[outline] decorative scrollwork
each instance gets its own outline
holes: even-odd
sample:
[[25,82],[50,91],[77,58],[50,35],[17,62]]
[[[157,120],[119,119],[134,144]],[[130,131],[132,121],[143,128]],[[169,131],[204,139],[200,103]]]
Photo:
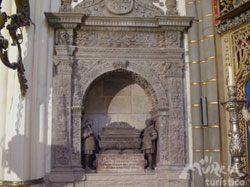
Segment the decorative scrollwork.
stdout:
[[250,0],[243,0],[239,1],[235,0],[219,0],[220,14],[221,15],[223,15],[240,6]]
[[[17,70],[18,74],[18,78],[20,83],[21,95],[24,97],[28,88],[27,83],[27,81],[24,74],[25,71],[24,66],[22,62],[22,55],[21,44],[23,41],[23,37],[22,32],[20,28],[24,26],[29,26],[30,24],[30,13],[29,0],[15,0],[16,6],[16,14],[15,14],[9,16],[4,12],[0,13],[0,58],[4,65],[14,70]],[[11,63],[8,56],[8,48],[9,44],[8,40],[3,37],[1,33],[1,30],[5,27],[5,23],[9,20],[7,19],[10,19],[10,23],[6,27],[11,37],[13,46],[17,46],[18,52],[17,62],[15,62]]]

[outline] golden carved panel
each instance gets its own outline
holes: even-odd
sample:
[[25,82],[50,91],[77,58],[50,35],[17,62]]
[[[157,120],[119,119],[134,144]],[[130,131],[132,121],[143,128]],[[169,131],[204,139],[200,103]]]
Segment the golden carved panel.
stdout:
[[245,54],[246,51],[250,49],[250,24],[247,25],[238,29],[231,34],[232,42],[233,56],[234,68],[237,75],[240,69],[241,63]]
[[[233,58],[233,64],[236,76],[237,97],[241,99],[246,99],[245,94],[245,86],[250,77],[250,24],[247,25],[236,30],[232,32],[231,33],[232,50]],[[247,133],[246,122],[243,117],[241,113],[240,114],[240,121],[239,125],[242,136],[243,141],[246,143],[246,150],[248,150]],[[243,162],[245,166],[246,173],[249,173],[248,168],[249,168],[248,157],[248,151],[246,151],[246,153],[243,159]]]

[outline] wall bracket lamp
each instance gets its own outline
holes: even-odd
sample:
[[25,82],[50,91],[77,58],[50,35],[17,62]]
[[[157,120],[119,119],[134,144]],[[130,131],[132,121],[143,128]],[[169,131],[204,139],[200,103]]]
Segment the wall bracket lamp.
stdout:
[[[31,21],[30,18],[30,11],[29,0],[15,0],[16,6],[16,14],[13,14],[9,16],[4,12],[1,12],[1,4],[2,0],[0,0],[0,58],[4,65],[14,70],[17,70],[19,82],[20,83],[21,95],[24,97],[26,93],[28,88],[27,81],[24,74],[25,72],[24,66],[22,60],[22,53],[21,44],[23,41],[23,36],[22,32],[21,27],[28,26],[29,26]],[[9,24],[6,27],[7,31],[8,30],[12,40],[12,46],[17,46],[18,52],[17,62],[10,62],[8,54],[8,50],[9,44],[8,40],[4,38],[4,37],[1,33],[2,29],[5,28],[5,25],[8,20],[10,20]]]

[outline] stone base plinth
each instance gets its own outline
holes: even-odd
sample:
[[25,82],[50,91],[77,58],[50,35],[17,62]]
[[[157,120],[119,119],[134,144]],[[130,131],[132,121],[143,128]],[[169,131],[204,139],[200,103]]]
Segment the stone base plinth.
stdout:
[[145,163],[144,154],[140,153],[138,154],[102,154],[96,155],[97,157],[97,173],[134,173],[132,172],[140,173],[144,172]]

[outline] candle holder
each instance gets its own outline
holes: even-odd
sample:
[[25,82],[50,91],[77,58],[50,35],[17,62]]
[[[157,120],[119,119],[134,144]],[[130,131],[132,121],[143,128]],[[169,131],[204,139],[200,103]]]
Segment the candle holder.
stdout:
[[[232,85],[228,86],[228,92],[229,100],[221,103],[229,113],[230,115],[230,119],[229,121],[232,125],[232,129],[230,135],[231,138],[229,147],[230,153],[233,158],[233,161],[231,165],[231,169],[230,176],[232,180],[234,183],[232,184],[246,184],[245,182],[246,174],[244,171],[244,166],[241,160],[241,157],[243,157],[245,153],[245,144],[242,140],[242,136],[239,130],[239,113],[243,107],[246,102],[245,100],[241,100],[236,97],[237,93],[236,91],[236,87]],[[241,185],[233,185],[236,186],[243,186]]]

